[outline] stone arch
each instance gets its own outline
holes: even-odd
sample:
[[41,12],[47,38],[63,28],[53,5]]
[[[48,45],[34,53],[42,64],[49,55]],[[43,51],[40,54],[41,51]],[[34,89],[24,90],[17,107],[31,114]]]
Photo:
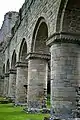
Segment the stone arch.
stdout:
[[[38,107],[36,108],[40,107],[39,108],[43,107],[43,103],[45,107],[46,100],[45,98],[47,94],[47,90],[48,76],[48,62],[50,59],[50,55],[49,48],[46,44],[46,41],[48,37],[48,27],[47,25],[44,17],[40,17],[37,22],[34,29],[32,40],[31,51],[31,55],[33,55],[29,57],[31,57],[31,60],[29,60],[29,70],[32,70],[30,71],[29,72],[28,77],[29,83],[28,90],[29,90],[28,92],[30,93],[28,97],[28,103],[29,107]],[[35,84],[32,83],[33,80]]]
[[76,0],[68,0],[65,11],[64,18],[63,19],[62,30],[68,32],[73,33],[71,32],[76,33],[74,32],[79,33],[80,33],[80,1],[78,0],[74,1]]
[[16,61],[16,53],[14,49],[12,56],[11,65],[11,69],[15,69]]
[[6,73],[8,73],[10,68],[10,63],[8,58],[6,66]]
[[12,55],[11,62],[11,67],[9,75],[9,91],[8,95],[14,102],[15,97],[16,83],[16,51],[14,50]]
[[16,65],[17,70],[17,74],[16,79],[17,80],[16,87],[16,104],[20,104],[18,103],[22,104],[27,102],[27,89],[28,75],[28,64],[26,60],[27,54],[27,44],[25,38],[23,38],[23,39],[20,46],[19,53],[18,59],[19,57],[19,59]]
[[65,11],[65,7],[67,3],[68,0],[61,0],[61,1],[58,13],[56,23],[56,32],[60,32],[61,30],[61,24],[63,20],[62,21]]
[[[33,44],[32,51],[35,52],[45,54],[49,54],[50,52],[49,53],[49,48],[46,44],[46,40],[48,37],[48,26],[47,25],[44,17],[40,17],[37,22],[34,30],[33,37]],[[47,87],[48,89],[47,88],[47,93],[50,93],[50,61],[48,61],[48,76]]]
[[44,53],[49,53],[49,49],[47,45],[46,47],[46,40],[48,37],[48,28],[45,20],[44,17],[40,17],[37,22],[33,33],[32,44],[31,48],[31,52],[35,52]]
[[57,22],[56,31],[65,32],[70,33],[74,33],[75,35],[75,31],[77,34],[80,33],[80,4],[79,0],[74,1],[76,0],[62,0],[61,3],[57,18]]
[[23,39],[20,46],[19,57],[19,61],[25,61],[25,60],[27,53],[27,44],[25,38],[23,38]]

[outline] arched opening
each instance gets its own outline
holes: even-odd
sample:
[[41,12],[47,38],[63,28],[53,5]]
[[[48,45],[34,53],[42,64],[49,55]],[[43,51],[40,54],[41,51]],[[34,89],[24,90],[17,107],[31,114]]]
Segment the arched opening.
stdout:
[[[39,22],[35,33],[34,40],[34,47],[33,45],[34,49],[33,47],[34,52],[44,54],[50,54],[49,49],[49,48],[46,44],[46,40],[48,37],[48,28],[44,18],[39,18],[40,21],[37,22]],[[47,93],[49,97],[50,93],[50,60],[46,63],[48,63],[48,72],[47,85]]]
[[48,53],[49,51],[47,50],[49,50],[47,46],[46,45],[46,40],[48,36],[48,32],[47,25],[46,26],[45,22],[42,22],[37,32],[36,40],[34,50],[35,52],[44,53]]
[[39,20],[41,21],[37,21],[39,22],[37,26],[37,23],[35,29],[36,27],[36,29],[33,35],[33,41],[32,45],[33,43],[32,48],[32,52],[42,53],[45,54],[49,54],[49,48],[46,44],[46,40],[48,37],[48,29],[47,24],[46,24],[44,19]]
[[13,101],[13,103],[15,99],[16,87],[16,51],[14,49],[12,56],[11,63],[11,67],[9,77],[9,96]]
[[2,74],[4,75],[5,73],[5,63],[3,66]]
[[10,68],[10,66],[9,59],[7,60],[6,69],[6,73],[8,73]]
[[2,70],[2,77],[4,80],[5,74],[5,65],[4,63]]
[[12,56],[11,67],[11,69],[17,69],[15,68],[16,62],[16,54],[15,49]]
[[56,32],[60,32],[64,33],[68,35],[69,34],[73,35],[74,33],[74,35],[78,33],[79,35],[80,31],[80,19],[79,21],[80,17],[80,4],[79,0],[61,0],[61,1],[58,14],[57,17],[56,28]]
[[19,53],[19,58],[18,56],[19,60],[17,63],[17,75],[16,80],[17,78],[16,91],[16,104],[21,103],[22,104],[27,102],[27,83],[28,79],[27,81],[28,77],[27,79],[28,75],[28,65],[26,60],[27,54],[27,44],[25,39],[23,38],[22,42],[21,43]]
[[[50,66],[50,58],[48,59],[46,59],[48,55],[50,55],[49,47],[46,45],[46,41],[48,37],[48,27],[44,18],[42,17],[41,16],[38,20],[38,22],[36,24],[33,35],[33,39],[31,49],[31,51],[34,55],[35,53],[35,58],[29,62],[29,66],[31,70],[32,68],[32,76],[29,72],[29,79],[31,79],[32,78],[34,82],[35,85],[29,87],[29,91],[31,94],[32,95],[30,96],[29,94],[29,101],[36,101],[38,102],[41,103],[42,107],[45,106],[45,98],[48,96],[50,96],[50,80],[49,76],[50,72],[49,68]],[[33,90],[35,91],[35,93],[30,92]],[[29,81],[31,85],[32,85],[32,81]],[[33,96],[34,93],[34,95],[33,99],[32,97],[30,97]],[[36,73],[36,78],[35,76]],[[35,103],[37,104],[39,103]],[[37,100],[38,98],[38,101]]]
[[25,61],[25,59],[27,55],[27,44],[25,40],[26,39],[23,39],[20,47],[19,57],[19,61]]
[[78,0],[68,0],[67,5],[66,3],[65,11],[62,22],[63,22],[62,25],[62,30],[66,32],[73,33],[75,34],[73,35],[78,34],[80,33],[80,1]]

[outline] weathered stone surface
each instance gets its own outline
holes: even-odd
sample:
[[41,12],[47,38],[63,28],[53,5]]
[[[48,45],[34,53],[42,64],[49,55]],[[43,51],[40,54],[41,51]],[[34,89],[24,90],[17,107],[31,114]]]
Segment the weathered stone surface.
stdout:
[[[32,59],[28,61],[28,81],[29,79],[28,86],[28,97],[27,95],[28,99],[28,104],[31,109],[31,107],[34,108],[41,108],[41,107],[43,103],[43,100],[44,102],[46,97],[47,83],[47,75],[48,77],[47,73],[48,75],[47,70],[48,72],[47,67],[48,69],[47,65],[47,61],[44,59],[45,60],[41,59]],[[46,102],[45,103],[46,105]]]
[[9,83],[8,96],[10,98],[13,100],[15,99],[16,85],[16,70],[10,69],[9,72],[10,70],[9,75]]
[[[20,105],[26,101],[28,105],[28,109],[31,110],[36,109],[33,111],[40,110],[43,106],[47,106],[46,105],[47,88],[48,78],[51,79],[51,106],[52,110],[51,115],[51,119],[74,119],[77,111],[79,109],[80,95],[77,95],[76,91],[77,90],[75,89],[80,87],[80,4],[79,0],[25,0],[25,2],[22,7],[19,11],[19,13],[15,12],[9,12],[5,15],[3,24],[0,30],[0,75],[5,77],[4,78],[0,77],[0,95],[2,95],[3,93],[3,81],[4,81],[4,95],[7,96],[8,92],[7,93],[8,90],[11,95],[9,96],[16,96],[15,103],[16,104],[20,104]],[[15,68],[16,66],[16,76],[13,75],[15,74],[10,73],[9,76],[9,85],[8,82],[8,77],[3,75],[9,72],[9,70]],[[49,72],[48,74],[49,69],[48,67],[49,61],[51,62],[50,66],[50,70],[51,74]],[[16,82],[16,87],[12,87],[14,82],[14,77]],[[14,91],[15,91],[14,88],[16,89],[16,95]],[[24,63],[25,63],[27,64],[26,68]]]
[[3,93],[4,97],[8,97],[8,93],[9,83],[9,73],[5,73],[4,82],[4,89]]
[[28,74],[27,69],[27,64],[25,63],[19,62],[21,63],[17,63],[16,66],[17,71],[16,75],[17,73],[16,78],[16,87],[15,100],[15,104],[19,104],[17,105],[21,104],[19,105],[27,103],[27,88],[24,86],[26,86],[28,81],[27,80],[27,72]]
[[78,50],[79,52],[79,48],[78,45],[73,44],[61,43],[62,44],[58,43],[60,44],[54,44],[51,48],[51,87],[52,85],[51,90],[51,98],[53,102],[52,101],[52,105],[54,110],[54,115],[58,117],[61,115],[61,119],[64,118],[65,115],[66,119],[69,117],[71,118],[73,113],[71,112],[74,111],[76,108],[76,91],[77,81],[78,83],[80,73],[79,72],[77,68],[77,64],[79,64],[77,60],[79,55]]

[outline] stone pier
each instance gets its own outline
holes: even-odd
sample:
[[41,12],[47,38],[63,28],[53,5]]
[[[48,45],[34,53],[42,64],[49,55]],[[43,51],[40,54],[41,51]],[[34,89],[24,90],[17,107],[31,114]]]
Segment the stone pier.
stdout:
[[28,103],[27,102],[27,79],[28,73],[27,75],[28,71],[28,68],[27,63],[23,62],[17,62],[16,67],[17,71],[16,82],[16,93],[15,104],[20,105]]
[[8,97],[9,85],[9,73],[5,73],[4,80],[4,97]]
[[57,42],[53,42],[53,44],[52,44],[50,49],[51,53],[51,105],[53,113],[53,118],[59,118],[61,120],[63,119],[68,120],[70,117],[70,120],[72,120],[75,116],[75,110],[77,109],[76,102],[76,93],[77,81],[79,80],[80,72],[78,69],[78,67],[80,63],[80,61],[78,61],[79,53],[80,49],[78,44],[69,43]]
[[15,95],[16,85],[16,69],[10,69],[9,72],[9,88],[8,97],[12,99],[13,101],[15,99]]
[[28,62],[28,95],[27,97],[28,101],[27,99],[28,105],[28,109],[41,109],[43,106],[46,107],[46,101],[47,89],[47,85],[48,69],[48,62],[46,62],[50,59],[50,55],[37,53],[31,53],[27,56]]

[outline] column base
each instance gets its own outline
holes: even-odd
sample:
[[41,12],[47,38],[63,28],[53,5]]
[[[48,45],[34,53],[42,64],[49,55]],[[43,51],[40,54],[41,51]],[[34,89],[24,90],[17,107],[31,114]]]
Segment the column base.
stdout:
[[50,112],[51,118],[50,116],[50,120],[77,120],[75,116],[73,115],[75,115],[74,111],[71,112],[67,111],[69,112],[58,114],[60,113],[55,113],[55,112],[53,108],[51,108]]
[[37,113],[50,114],[50,109],[46,108],[41,109],[35,108],[30,108],[30,109],[26,107],[25,109],[24,107],[24,111],[27,113],[32,113],[36,114]]
[[48,119],[50,120],[80,120],[80,118],[71,118],[65,117],[67,118],[61,118],[53,116]]
[[15,103],[15,97],[8,97],[10,96],[7,97],[8,99],[11,103]]
[[[50,120],[77,120],[77,118],[74,118],[66,116],[62,117],[63,116],[60,117],[52,116],[51,115]],[[80,120],[80,119],[79,118],[79,120]]]
[[16,106],[27,106],[27,103],[22,103],[18,102],[13,104]]
[[27,108],[24,109],[25,112],[30,113],[43,113],[44,114],[49,113],[50,115],[50,109],[47,108],[45,104],[44,108],[41,103],[38,102],[40,101],[28,101]]

